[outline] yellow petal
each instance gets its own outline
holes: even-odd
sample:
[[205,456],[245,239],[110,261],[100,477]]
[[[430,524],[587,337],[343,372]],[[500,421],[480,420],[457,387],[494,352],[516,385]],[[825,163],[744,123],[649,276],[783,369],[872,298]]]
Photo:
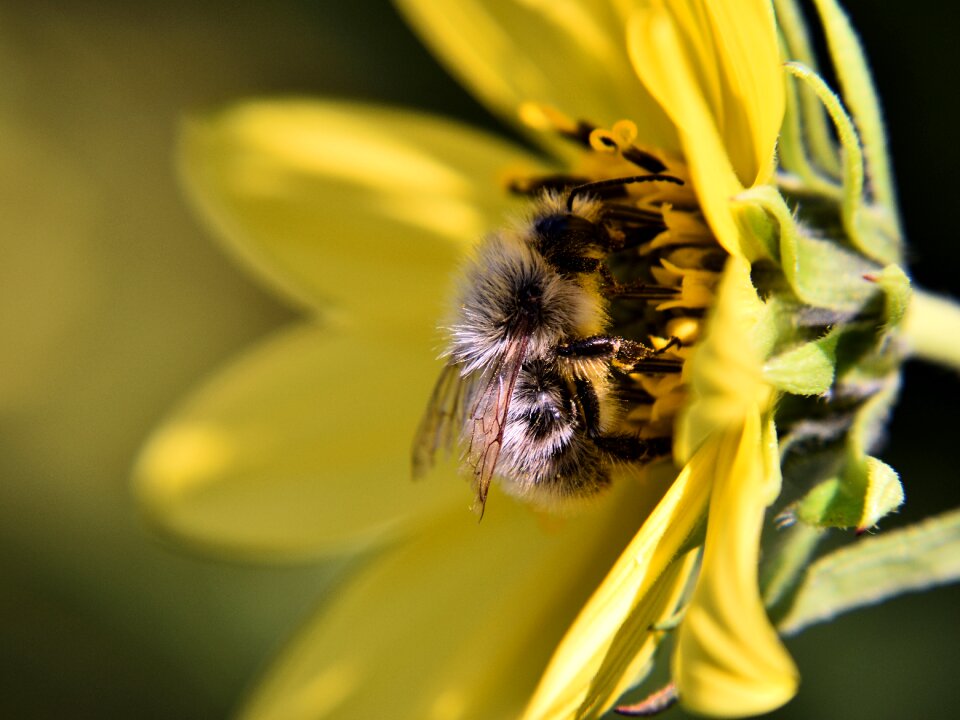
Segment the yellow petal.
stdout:
[[414,483],[410,477],[410,445],[418,420],[439,369],[425,338],[407,339],[387,330],[343,332],[302,326],[287,330],[260,345],[204,385],[154,433],[143,450],[135,470],[136,492],[147,516],[165,532],[206,549],[250,559],[278,560],[298,559],[372,539],[408,520],[453,504],[467,508],[473,498],[466,484],[451,473]]
[[775,144],[784,109],[784,88],[771,7],[763,0],[705,3],[698,0],[680,0],[668,4],[660,0],[648,0],[634,14],[629,23],[628,48],[636,72],[676,125],[698,197],[716,236],[729,252],[750,257],[754,254],[748,239],[743,239],[729,208],[729,200],[745,187],[768,181],[774,170]]
[[[669,603],[677,597],[672,591],[686,576],[676,568],[681,563],[678,554],[703,518],[710,492],[711,470],[716,458],[714,446],[707,446],[695,456],[679,475],[583,609],[557,649],[524,716],[524,720],[550,720],[577,716],[580,709],[585,711],[584,717],[596,717],[615,702],[618,696],[635,681],[635,672],[649,662],[661,635],[650,628],[664,615],[673,611]],[[625,626],[641,630],[641,636],[629,645],[618,641]],[[666,576],[673,588],[658,584]]]
[[685,370],[690,390],[690,400],[678,423],[674,446],[677,459],[685,462],[712,433],[742,426],[745,417],[757,407],[766,407],[772,392],[763,379],[762,344],[764,306],[758,297],[750,279],[750,264],[740,258],[732,257],[727,262],[715,303],[706,325],[704,338],[697,344]]
[[381,556],[298,634],[295,643],[281,655],[240,715],[247,720],[386,718],[393,720],[450,720],[517,717],[560,635],[635,527],[636,513],[624,511],[642,504],[637,488],[622,484],[583,516],[546,526],[542,518],[493,489],[481,524],[464,508],[422,528],[422,533],[392,552]]
[[528,172],[541,166],[525,151],[465,126],[415,113],[350,103],[291,100],[244,103],[213,117],[187,122],[181,138],[180,165],[191,198],[229,250],[261,278],[296,304],[313,310],[333,305],[373,320],[405,324],[440,315],[450,273],[463,248],[500,223],[512,205],[503,183],[511,170]]
[[768,619],[758,591],[759,540],[767,502],[772,494],[770,485],[778,479],[765,476],[765,449],[762,442],[760,412],[749,414],[741,432],[731,429],[708,441],[719,446],[705,548],[700,577],[679,631],[672,673],[684,707],[694,712],[715,717],[740,717],[758,715],[780,707],[795,695],[799,681],[797,670]]
[[[689,115],[695,108],[681,97],[687,93],[699,95],[742,184],[747,187],[769,181],[774,168],[774,153],[785,105],[785,89],[772,6],[768,0],[646,0],[637,14],[638,31],[663,23],[669,26],[675,39],[670,41],[669,55],[651,63],[656,48],[645,46],[639,37],[631,39],[630,48],[638,74],[680,130],[700,120]],[[688,158],[694,157],[693,148],[684,145]],[[663,41],[655,36],[661,31],[654,29],[654,41]]]
[[625,51],[623,22],[611,5],[573,0],[514,0],[438,2],[430,0],[395,0],[423,41],[471,91],[494,111],[515,124],[521,104],[531,102],[554,106],[575,120],[583,120],[608,127],[621,118],[637,123],[639,143],[675,150],[678,142],[669,120],[629,70],[629,61]]

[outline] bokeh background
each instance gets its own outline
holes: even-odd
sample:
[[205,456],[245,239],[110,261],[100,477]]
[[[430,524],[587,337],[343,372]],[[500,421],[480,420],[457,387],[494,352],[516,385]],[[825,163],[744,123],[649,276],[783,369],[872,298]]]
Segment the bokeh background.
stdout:
[[[277,0],[267,3],[181,0],[58,2],[41,1],[0,4],[0,571],[0,718],[225,718],[270,657],[347,572],[342,562],[282,569],[234,565],[191,556],[155,538],[138,517],[128,486],[130,467],[142,440],[174,403],[237,352],[294,316],[229,262],[188,211],[177,185],[171,156],[180,117],[253,96],[329,95],[417,106],[496,129],[496,123],[431,59],[386,2]],[[870,55],[885,103],[916,282],[934,290],[958,293],[960,252],[952,211],[957,209],[959,148],[954,139],[959,107],[954,75],[960,66],[957,9],[935,0],[892,3],[846,2]],[[900,599],[809,631],[790,643],[804,676],[801,694],[778,718],[865,719],[960,716],[956,669],[960,663],[960,587]],[[911,365],[883,457],[901,472],[907,489],[907,509],[884,527],[899,525],[960,504],[960,476],[956,464],[960,379],[934,368]]]

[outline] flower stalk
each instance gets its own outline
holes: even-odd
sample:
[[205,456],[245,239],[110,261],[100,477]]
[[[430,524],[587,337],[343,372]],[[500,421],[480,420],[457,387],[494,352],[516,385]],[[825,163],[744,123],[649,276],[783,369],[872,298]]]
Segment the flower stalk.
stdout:
[[948,367],[960,372],[960,306],[955,301],[923,291],[914,291],[910,306],[904,322],[904,341],[910,354],[914,357]]

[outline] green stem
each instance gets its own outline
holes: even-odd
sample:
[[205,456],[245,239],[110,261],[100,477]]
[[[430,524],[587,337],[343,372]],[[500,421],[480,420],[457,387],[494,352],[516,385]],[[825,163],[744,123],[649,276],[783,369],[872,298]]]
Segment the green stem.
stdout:
[[953,300],[936,296],[915,288],[904,323],[904,330],[910,353],[915,357],[944,365],[960,371],[960,306]]

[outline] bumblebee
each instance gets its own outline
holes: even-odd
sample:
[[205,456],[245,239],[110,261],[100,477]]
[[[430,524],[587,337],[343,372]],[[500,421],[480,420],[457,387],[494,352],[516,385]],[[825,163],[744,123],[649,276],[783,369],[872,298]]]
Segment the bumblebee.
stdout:
[[680,371],[680,361],[662,355],[669,346],[657,350],[639,341],[610,334],[610,302],[616,298],[660,300],[672,297],[677,290],[651,284],[618,282],[608,266],[608,256],[625,248],[625,237],[608,228],[609,205],[596,197],[597,193],[639,182],[682,182],[670,175],[652,174],[581,184],[564,193],[544,190],[526,221],[486,237],[464,269],[455,314],[447,331],[446,365],[436,385],[414,443],[414,476],[420,476],[432,466],[436,452],[461,445],[464,463],[471,468],[478,506],[483,509],[491,481],[496,478],[507,492],[541,506],[554,507],[597,494],[610,484],[613,464],[642,463],[670,454],[670,438],[647,438],[617,429],[622,410],[619,376],[635,372],[658,373]]

